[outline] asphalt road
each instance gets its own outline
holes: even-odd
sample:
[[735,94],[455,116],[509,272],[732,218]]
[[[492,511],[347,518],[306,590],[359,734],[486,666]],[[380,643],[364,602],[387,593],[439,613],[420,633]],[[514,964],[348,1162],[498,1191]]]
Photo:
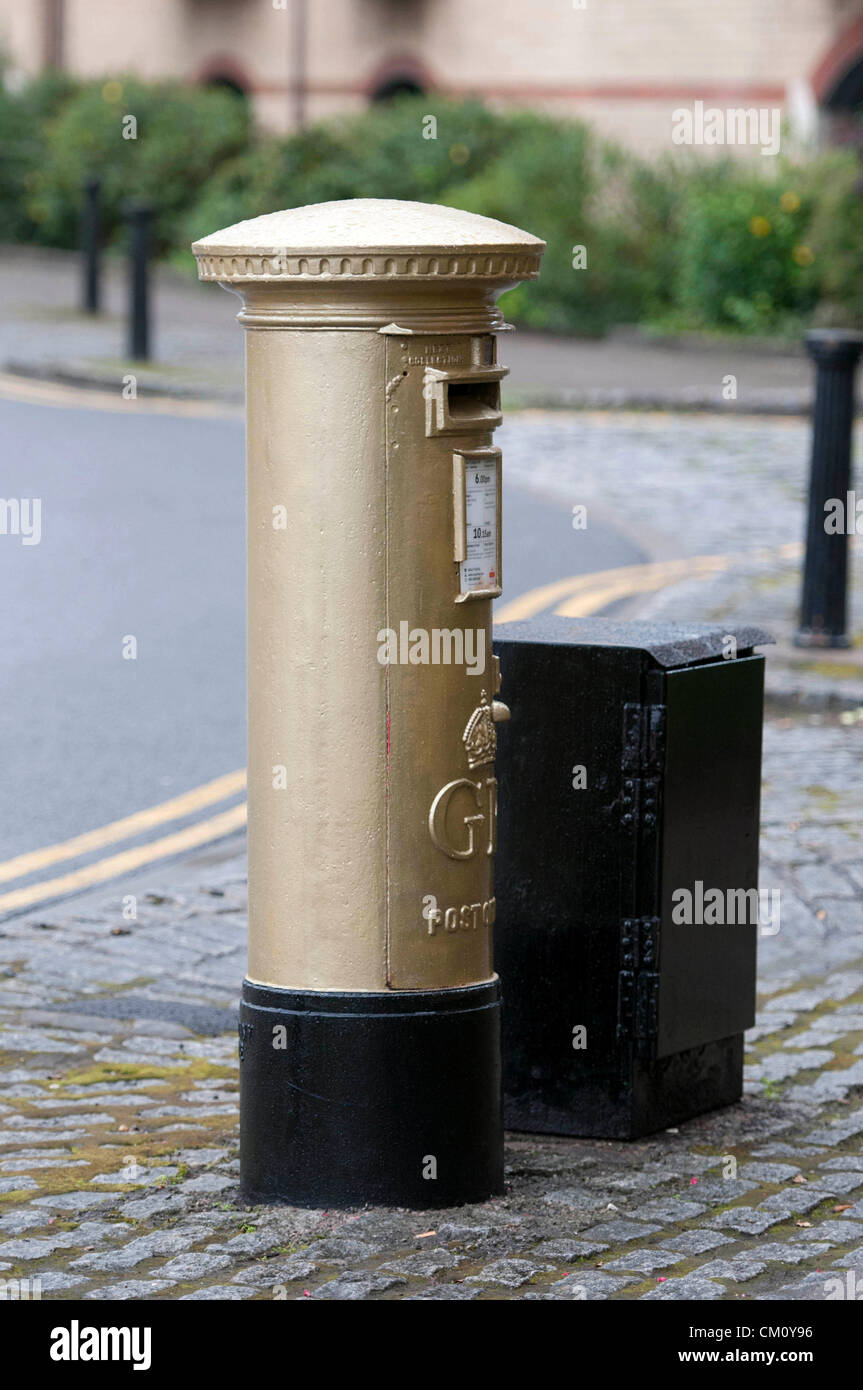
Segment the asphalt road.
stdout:
[[[245,764],[243,421],[49,406],[2,400],[0,412],[4,442],[2,498],[41,498],[41,542],[27,546],[20,535],[0,534],[0,741],[3,775],[0,781],[0,860],[56,843],[177,795]],[[576,534],[566,509],[511,486],[505,492],[505,600],[553,579],[644,560],[634,544],[598,521]],[[124,641],[133,636],[138,658],[123,659]],[[505,434],[518,429],[517,418],[505,426]]]

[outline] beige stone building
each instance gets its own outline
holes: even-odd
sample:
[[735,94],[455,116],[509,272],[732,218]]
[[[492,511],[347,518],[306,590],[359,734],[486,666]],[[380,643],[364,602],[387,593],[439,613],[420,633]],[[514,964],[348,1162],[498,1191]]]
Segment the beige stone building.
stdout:
[[779,109],[799,139],[850,139],[854,110],[863,100],[863,0],[0,0],[0,41],[14,77],[54,65],[83,77],[134,75],[233,85],[247,95],[262,126],[279,131],[338,112],[357,110],[402,88],[427,92],[432,113],[435,94],[478,95],[493,103],[580,115],[635,149],[658,152],[671,142],[675,111],[688,107]]

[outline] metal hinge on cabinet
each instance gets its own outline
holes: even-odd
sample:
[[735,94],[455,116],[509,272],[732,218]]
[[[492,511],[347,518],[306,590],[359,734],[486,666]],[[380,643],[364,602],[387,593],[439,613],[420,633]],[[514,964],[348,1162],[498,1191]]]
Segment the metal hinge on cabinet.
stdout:
[[656,825],[659,784],[664,759],[666,706],[657,704],[647,705],[628,703],[624,705],[623,741],[621,759],[622,786],[621,803],[621,822],[624,829],[634,832],[644,823],[649,829]]
[[624,849],[622,863],[628,865],[622,885],[622,911],[632,913],[622,917],[619,958],[618,1037],[650,1047],[658,1032],[659,938],[659,828],[665,749],[666,707],[660,704],[625,703],[624,707],[621,762],[621,825],[628,849]]
[[618,1003],[618,1038],[652,1040],[657,1034],[658,1014],[658,981],[659,917],[625,918],[621,925],[621,942]]

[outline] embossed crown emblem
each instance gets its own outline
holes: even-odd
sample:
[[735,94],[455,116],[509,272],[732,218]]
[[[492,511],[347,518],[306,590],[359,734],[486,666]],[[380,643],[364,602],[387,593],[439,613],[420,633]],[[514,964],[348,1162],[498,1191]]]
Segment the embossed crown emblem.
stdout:
[[482,690],[480,703],[470,716],[462,736],[467,754],[469,768],[472,770],[494,760],[496,749],[496,733],[491,706],[488,699],[487,692]]

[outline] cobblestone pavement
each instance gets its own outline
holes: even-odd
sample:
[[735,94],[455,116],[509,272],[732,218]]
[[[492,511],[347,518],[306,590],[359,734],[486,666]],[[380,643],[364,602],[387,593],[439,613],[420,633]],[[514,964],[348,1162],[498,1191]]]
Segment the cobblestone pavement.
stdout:
[[782,889],[781,931],[760,942],[760,1010],[750,1041],[743,1103],[632,1144],[513,1135],[507,1143],[507,1195],[485,1204],[446,1211],[247,1209],[238,1199],[236,1044],[233,1011],[244,967],[246,898],[243,846],[237,839],[173,866],[0,926],[0,1280],[39,1280],[44,1299],[818,1299],[853,1295],[863,1276],[863,860],[858,729],[825,712],[771,717],[766,728],[762,886]]

